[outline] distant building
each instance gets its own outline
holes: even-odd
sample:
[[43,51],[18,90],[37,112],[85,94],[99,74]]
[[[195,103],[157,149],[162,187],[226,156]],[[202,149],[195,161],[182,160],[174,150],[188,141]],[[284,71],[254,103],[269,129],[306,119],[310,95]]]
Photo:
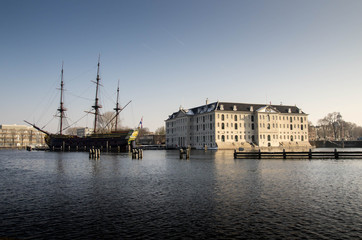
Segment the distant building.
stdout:
[[160,145],[165,144],[165,135],[161,135],[151,134],[149,135],[139,136],[137,139],[137,144],[146,145]]
[[45,142],[44,138],[45,134],[33,128],[33,127],[21,125],[0,125],[0,148],[23,148],[27,146],[44,146]]
[[92,134],[93,133],[93,129],[91,129],[87,127],[83,128],[79,128],[75,129],[77,130],[77,136],[80,137],[84,137]]
[[219,102],[209,103],[207,101],[205,105],[189,109],[180,108],[178,111],[170,115],[166,121],[166,147],[170,148],[185,147],[190,146],[197,149],[209,148],[222,149],[255,148],[262,147],[280,147],[285,148],[301,146],[310,146],[308,136],[308,115],[299,108],[294,106],[255,104]]

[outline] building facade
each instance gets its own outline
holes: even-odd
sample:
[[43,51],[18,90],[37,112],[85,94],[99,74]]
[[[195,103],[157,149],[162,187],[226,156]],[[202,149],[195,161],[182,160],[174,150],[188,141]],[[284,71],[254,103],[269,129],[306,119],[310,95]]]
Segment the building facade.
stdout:
[[285,148],[301,146],[310,146],[308,136],[308,115],[299,108],[295,106],[254,104],[218,102],[210,103],[206,102],[205,105],[190,109],[185,109],[180,107],[179,111],[171,114],[166,121],[166,147],[171,148],[186,147],[190,146],[197,149],[202,149],[206,147],[210,149],[229,149],[248,148],[271,147],[280,147]]
[[0,148],[24,148],[27,146],[44,146],[45,142],[44,138],[45,134],[33,128],[34,127],[19,125],[0,125]]
[[77,134],[75,134],[79,137],[83,137],[88,136],[92,134],[94,130],[90,128],[86,127],[82,127],[84,128],[77,128],[76,131]]

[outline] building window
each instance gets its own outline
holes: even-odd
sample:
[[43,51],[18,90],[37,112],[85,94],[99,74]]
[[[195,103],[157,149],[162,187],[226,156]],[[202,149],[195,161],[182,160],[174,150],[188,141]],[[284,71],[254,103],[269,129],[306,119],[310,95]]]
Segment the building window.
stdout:
[[225,136],[223,134],[221,137],[222,142],[225,142]]
[[221,125],[222,130],[223,129],[225,129],[225,126],[223,122]]
[[301,139],[301,141],[304,141],[304,136],[302,134]]
[[268,122],[267,127],[267,129],[270,129],[270,124]]
[[203,116],[203,122],[205,122],[205,116]]
[[293,140],[293,136],[291,134],[290,139],[292,142]]
[[252,114],[251,119],[251,121],[254,122],[254,116]]
[[254,130],[254,122],[251,126],[252,130]]
[[210,121],[212,121],[212,115],[210,115]]
[[293,126],[294,125],[290,124],[290,130],[293,130]]
[[221,120],[224,121],[224,114],[221,115]]
[[234,118],[235,121],[237,121],[237,115],[235,115]]
[[292,117],[290,117],[290,121],[292,124],[293,121]]
[[239,136],[235,135],[235,142],[238,142],[238,137]]
[[238,129],[238,125],[236,124],[234,126],[236,131]]

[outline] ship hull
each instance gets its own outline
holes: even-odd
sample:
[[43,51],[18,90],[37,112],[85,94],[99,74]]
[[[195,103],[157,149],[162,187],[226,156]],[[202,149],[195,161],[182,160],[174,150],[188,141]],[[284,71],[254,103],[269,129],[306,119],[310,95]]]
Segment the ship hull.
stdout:
[[130,130],[128,131],[124,131],[112,133],[104,134],[95,134],[88,136],[84,137],[80,137],[69,135],[59,135],[51,134],[46,137],[46,142],[50,150],[55,151],[89,151],[89,149],[100,149],[104,151],[127,151],[132,145],[132,141],[130,141],[130,137],[134,131]]

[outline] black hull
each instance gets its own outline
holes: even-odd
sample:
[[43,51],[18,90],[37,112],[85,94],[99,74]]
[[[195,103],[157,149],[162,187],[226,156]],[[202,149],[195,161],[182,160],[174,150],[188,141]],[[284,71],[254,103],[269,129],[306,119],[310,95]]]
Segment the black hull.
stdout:
[[47,135],[46,140],[48,146],[51,151],[88,151],[91,149],[100,149],[103,151],[127,151],[132,146],[132,142],[129,141],[129,138],[133,131],[128,131],[106,134],[97,134],[85,137],[81,137],[66,135]]

